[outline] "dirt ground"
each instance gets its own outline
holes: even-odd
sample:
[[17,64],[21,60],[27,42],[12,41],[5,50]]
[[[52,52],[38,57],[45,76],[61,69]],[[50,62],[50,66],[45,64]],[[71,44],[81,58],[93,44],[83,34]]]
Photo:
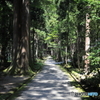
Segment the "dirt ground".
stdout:
[[15,88],[17,86],[19,86],[17,85],[30,77],[17,76],[5,76],[7,77],[4,76],[2,77],[0,77],[0,94],[4,94],[8,93],[10,89]]

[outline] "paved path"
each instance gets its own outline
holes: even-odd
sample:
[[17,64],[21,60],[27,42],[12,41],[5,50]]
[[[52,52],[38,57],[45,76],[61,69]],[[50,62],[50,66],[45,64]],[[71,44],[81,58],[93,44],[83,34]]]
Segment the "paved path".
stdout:
[[26,88],[26,90],[22,91],[21,95],[14,100],[81,100],[81,98],[80,97],[76,97],[68,94],[70,92],[77,92],[74,87],[70,86],[69,80],[67,75],[63,72],[61,71],[57,65],[56,64],[55,66],[56,62],[50,58],[49,58],[45,61],[45,65],[42,71],[31,81]]

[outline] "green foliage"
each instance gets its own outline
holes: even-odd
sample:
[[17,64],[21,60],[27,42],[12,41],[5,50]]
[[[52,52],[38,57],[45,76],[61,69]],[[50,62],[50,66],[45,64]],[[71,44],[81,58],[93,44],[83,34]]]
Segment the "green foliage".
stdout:
[[39,59],[35,59],[38,61],[36,62],[34,62],[33,69],[33,71],[37,71],[36,72],[41,70],[42,69],[44,64],[43,65],[43,60]]
[[93,71],[94,70],[99,70],[100,66],[100,42],[95,42],[94,46],[89,50],[91,51],[89,57],[91,68],[89,68]]
[[43,38],[43,40],[46,36],[46,32],[38,29],[34,29],[37,34],[38,34],[39,38]]

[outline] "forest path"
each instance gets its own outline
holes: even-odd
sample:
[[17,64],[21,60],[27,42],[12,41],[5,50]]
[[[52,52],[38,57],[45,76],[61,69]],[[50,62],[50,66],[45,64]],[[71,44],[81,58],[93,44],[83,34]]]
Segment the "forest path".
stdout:
[[18,97],[14,100],[81,100],[81,98],[80,97],[76,97],[68,94],[68,93],[73,92],[77,92],[74,87],[70,85],[70,80],[69,80],[67,75],[63,72],[61,70],[56,64],[57,64],[52,58],[48,57],[49,58],[45,61],[45,65],[42,71],[38,74],[37,75],[27,86],[25,90],[23,91],[22,92],[19,97]]

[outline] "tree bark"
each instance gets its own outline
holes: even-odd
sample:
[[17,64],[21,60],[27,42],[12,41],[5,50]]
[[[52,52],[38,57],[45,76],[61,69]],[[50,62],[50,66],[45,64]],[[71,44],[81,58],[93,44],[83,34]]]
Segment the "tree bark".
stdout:
[[85,72],[88,73],[89,65],[89,61],[88,57],[89,55],[90,41],[90,36],[89,38],[90,33],[90,29],[89,22],[90,24],[89,14],[87,12],[86,17],[86,28],[85,41],[85,54],[86,52],[85,59]]
[[23,74],[28,72],[29,70],[28,71],[29,67],[29,0],[14,0],[14,13],[13,28],[13,62],[12,60],[13,67],[11,71],[11,73],[16,73],[14,72],[21,74],[19,73]]

